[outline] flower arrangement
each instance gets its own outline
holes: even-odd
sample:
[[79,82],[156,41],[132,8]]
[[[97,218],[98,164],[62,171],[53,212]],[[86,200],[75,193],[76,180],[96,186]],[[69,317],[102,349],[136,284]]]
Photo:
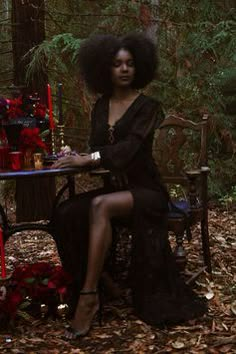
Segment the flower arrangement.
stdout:
[[42,119],[46,118],[47,111],[46,106],[40,103],[40,97],[39,99],[36,93],[35,96],[30,95],[28,96],[24,96],[22,95],[17,98],[12,99],[8,99],[1,97],[0,98],[0,119],[7,120],[15,119],[21,117],[33,117],[37,118]]
[[0,129],[6,131],[8,142],[12,151],[21,150],[23,153],[27,150],[31,149],[33,154],[36,149],[40,149],[46,151],[46,146],[43,141],[49,133],[49,119],[46,105],[40,103],[40,99],[37,94],[33,95],[20,95],[19,97],[11,99],[0,97],[0,122],[3,129]]
[[24,153],[28,150],[30,150],[32,153],[33,151],[42,149],[44,151],[48,150],[47,149],[47,147],[40,136],[40,132],[39,128],[23,128],[20,133],[19,142],[20,150]]
[[[50,307],[55,308],[65,300],[67,293],[67,289],[72,280],[70,275],[60,266],[52,266],[51,264],[44,262],[40,262],[38,263],[21,265],[15,268],[10,279],[5,281],[1,287],[0,285],[0,318],[1,328],[3,329],[7,328],[10,324],[14,323],[17,318],[22,317],[25,319],[31,319],[31,316],[38,315],[37,311],[40,312],[40,305],[44,304],[48,308],[48,312],[50,312]],[[37,308],[32,305],[39,305],[36,312],[31,310]]]

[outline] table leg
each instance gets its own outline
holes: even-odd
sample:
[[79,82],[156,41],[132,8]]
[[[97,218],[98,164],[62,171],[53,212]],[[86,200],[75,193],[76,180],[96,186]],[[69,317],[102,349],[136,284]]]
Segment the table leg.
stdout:
[[67,176],[68,184],[69,192],[69,196],[70,198],[74,196],[75,194],[75,180],[74,176]]

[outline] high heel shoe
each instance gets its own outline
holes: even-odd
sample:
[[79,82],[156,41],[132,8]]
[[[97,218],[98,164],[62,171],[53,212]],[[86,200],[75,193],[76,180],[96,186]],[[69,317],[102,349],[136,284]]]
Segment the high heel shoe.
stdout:
[[[85,337],[89,332],[91,328],[92,324],[92,320],[91,323],[89,327],[82,331],[79,331],[75,329],[71,326],[70,325],[66,326],[66,331],[63,337],[63,339],[70,340],[75,340],[81,337]],[[98,317],[99,324],[101,327],[102,323],[102,304],[101,300],[100,291],[95,290],[93,291],[82,291],[81,290],[80,295],[84,296],[85,295],[94,295],[98,294],[99,296],[99,305],[98,310],[94,313],[94,317],[97,313]]]
[[97,311],[96,312],[97,316],[98,314],[98,320],[100,328],[102,325],[102,321],[103,305],[102,293],[102,289],[101,285],[99,285],[98,290],[92,291],[82,291],[81,290],[80,295],[87,295],[98,294],[99,302],[99,306]]

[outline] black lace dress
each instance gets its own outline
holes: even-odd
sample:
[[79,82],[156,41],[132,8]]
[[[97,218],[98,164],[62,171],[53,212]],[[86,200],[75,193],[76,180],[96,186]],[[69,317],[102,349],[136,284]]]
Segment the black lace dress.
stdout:
[[133,296],[133,302],[137,315],[149,324],[157,325],[177,323],[201,316],[206,312],[205,302],[201,299],[188,287],[184,283],[178,274],[168,239],[167,225],[168,193],[163,185],[156,165],[152,156],[152,143],[155,130],[164,119],[162,111],[158,102],[147,96],[140,94],[120,119],[111,128],[108,123],[109,97],[103,96],[96,103],[92,112],[90,144],[92,151],[100,150],[101,158],[101,166],[111,171],[111,178],[105,189],[95,190],[80,194],[62,203],[57,209],[54,216],[54,236],[62,263],[66,270],[74,276],[73,299],[77,300],[79,290],[83,283],[86,270],[88,242],[88,216],[91,200],[97,195],[117,190],[113,181],[118,181],[121,189],[131,191],[134,199],[134,208],[130,221],[133,229],[132,248],[131,284]]

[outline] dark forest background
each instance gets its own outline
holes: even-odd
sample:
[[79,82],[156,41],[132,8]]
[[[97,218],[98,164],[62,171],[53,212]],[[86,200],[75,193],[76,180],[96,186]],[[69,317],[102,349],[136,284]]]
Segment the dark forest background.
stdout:
[[74,130],[84,146],[88,132],[90,108],[95,98],[88,94],[78,74],[77,67],[77,54],[82,40],[94,33],[107,33],[122,34],[133,30],[147,32],[157,44],[160,60],[159,70],[154,81],[147,89],[147,93],[161,100],[166,113],[172,112],[195,121],[200,120],[203,113],[208,113],[210,118],[209,137],[210,196],[223,202],[236,201],[236,166],[235,162],[236,144],[236,13],[235,0],[224,0],[220,1],[210,0],[148,0],[102,0],[98,1],[88,0],[1,0],[0,8],[0,96],[11,97],[15,86],[30,93],[37,91],[46,103],[46,84],[50,82],[54,95],[55,118],[57,116],[56,103],[56,87],[58,82],[63,82],[63,108],[66,126]]

